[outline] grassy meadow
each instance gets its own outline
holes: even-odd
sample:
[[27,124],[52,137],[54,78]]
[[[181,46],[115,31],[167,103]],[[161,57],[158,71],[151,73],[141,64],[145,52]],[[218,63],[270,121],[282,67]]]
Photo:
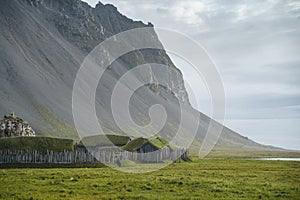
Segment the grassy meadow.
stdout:
[[[107,167],[81,168],[4,168],[0,169],[0,198],[3,199],[300,199],[300,162],[284,161],[268,161],[246,160],[220,159],[204,159],[191,162],[182,162],[172,164],[165,168],[154,172],[143,174],[136,174],[120,172]],[[151,167],[151,165],[145,165],[142,167]]]

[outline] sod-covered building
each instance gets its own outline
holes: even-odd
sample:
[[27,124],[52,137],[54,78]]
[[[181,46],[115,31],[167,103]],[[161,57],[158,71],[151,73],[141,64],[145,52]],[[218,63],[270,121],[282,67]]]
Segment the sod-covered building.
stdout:
[[146,153],[155,151],[160,149],[167,148],[171,148],[168,142],[164,139],[160,137],[156,137],[154,138],[137,138],[132,140],[124,146],[121,149],[126,151],[142,153]]

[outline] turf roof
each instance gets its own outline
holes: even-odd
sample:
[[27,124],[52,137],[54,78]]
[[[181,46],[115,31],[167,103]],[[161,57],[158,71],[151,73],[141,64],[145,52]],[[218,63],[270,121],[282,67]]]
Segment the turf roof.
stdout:
[[73,144],[73,140],[67,139],[55,138],[39,136],[35,137],[29,137],[25,136],[27,137],[18,137],[0,138],[0,151],[7,150],[17,151],[20,150],[28,151],[32,151],[36,150],[37,151],[46,152],[47,150],[52,151],[58,152],[66,150],[70,151],[74,151]]
[[158,137],[154,138],[138,138],[134,139],[127,144],[121,148],[122,150],[131,151],[135,151],[143,146],[144,144],[149,143],[158,148],[159,149],[161,149],[167,146],[168,146],[168,142],[165,139]]
[[83,138],[81,142],[77,145],[80,146],[110,146],[114,145],[119,146],[123,146],[127,144],[130,140],[130,137],[121,135],[108,134],[106,135],[100,135],[90,136]]

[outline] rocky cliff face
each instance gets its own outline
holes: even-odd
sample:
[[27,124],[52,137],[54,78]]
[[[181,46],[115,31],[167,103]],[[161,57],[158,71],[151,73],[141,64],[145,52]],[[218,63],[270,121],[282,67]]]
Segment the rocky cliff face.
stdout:
[[[147,26],[140,21],[134,21],[130,19],[118,12],[117,8],[109,4],[105,5],[99,2],[94,9],[86,3],[79,0],[27,0],[28,4],[35,7],[44,14],[47,21],[55,26],[56,28],[63,37],[72,44],[80,49],[85,54],[89,53],[94,47],[106,39],[114,35],[124,31],[136,28],[149,27],[153,26],[150,22]],[[121,58],[122,64],[130,68],[147,63],[154,63],[163,64],[176,69],[176,73],[170,71],[170,72],[164,76],[168,79],[168,85],[179,99],[184,103],[189,104],[188,96],[184,86],[184,82],[181,73],[172,62],[164,50],[142,50],[140,51],[135,51],[126,55]],[[148,40],[152,40],[152,42],[161,46],[158,38],[154,32],[153,33],[149,33]],[[154,71],[152,72],[153,80],[156,80]]]
[[13,114],[9,115],[5,115],[3,120],[0,120],[0,138],[5,137],[28,136],[35,136],[35,132],[28,122],[24,121],[23,120],[23,119]]
[[[0,75],[2,97],[0,111],[5,113],[14,111],[31,120],[39,132],[50,134],[58,134],[62,132],[68,132],[63,136],[67,137],[75,133],[72,123],[72,89],[78,68],[87,54],[102,41],[113,35],[130,29],[142,27],[151,27],[151,24],[146,25],[141,22],[134,21],[120,14],[114,6],[99,4],[94,8],[79,0],[3,0],[1,5],[0,32],[1,44],[0,57],[2,65]],[[175,95],[184,104],[189,105],[188,95],[185,89],[181,72],[177,69],[164,50],[146,49],[129,53],[121,57],[114,63],[110,67],[98,88],[96,102],[98,103],[97,113],[107,130],[118,131],[116,124],[112,121],[111,104],[110,99],[113,88],[120,77],[129,70],[135,66],[147,63],[156,63],[166,65],[173,69],[163,73],[155,72],[150,67],[149,74],[152,78],[153,84],[157,85],[156,81],[158,76],[164,79],[166,83],[172,90],[172,94],[167,93],[166,88],[153,87],[153,85],[148,86],[154,93],[150,93],[146,89],[142,89],[133,100],[137,105],[131,109],[132,113],[142,113],[145,124],[148,119],[148,109],[154,103],[158,103],[162,100]],[[161,45],[154,31],[148,34],[147,39],[156,44]],[[143,79],[143,76],[137,78]]]

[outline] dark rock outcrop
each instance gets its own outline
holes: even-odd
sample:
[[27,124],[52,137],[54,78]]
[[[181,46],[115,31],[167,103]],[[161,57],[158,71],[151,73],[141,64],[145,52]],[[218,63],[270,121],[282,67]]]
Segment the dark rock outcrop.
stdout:
[[0,120],[0,138],[6,137],[21,136],[35,136],[35,132],[29,124],[28,122],[24,121],[20,117],[13,115],[15,114],[11,114],[9,115],[5,115],[3,120]]

